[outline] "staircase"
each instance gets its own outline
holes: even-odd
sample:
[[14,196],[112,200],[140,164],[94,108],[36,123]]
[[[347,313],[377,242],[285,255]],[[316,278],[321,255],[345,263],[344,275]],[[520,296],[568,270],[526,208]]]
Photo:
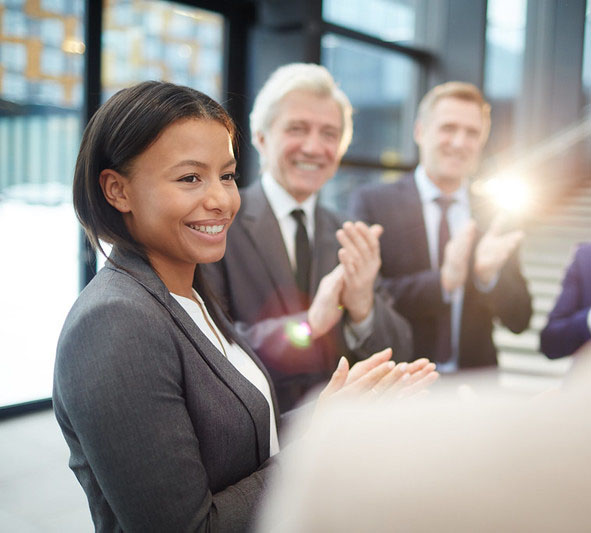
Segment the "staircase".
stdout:
[[503,387],[522,392],[538,393],[559,386],[563,377],[568,371],[572,362],[570,357],[554,360],[549,360],[539,352],[539,333],[546,323],[546,319],[561,289],[561,284],[566,268],[571,262],[576,245],[584,241],[591,241],[591,182],[587,181],[544,213],[533,217],[527,225],[525,238],[521,252],[522,270],[527,280],[532,295],[534,312],[529,329],[517,336],[501,326],[497,326],[494,333],[495,342],[499,350],[500,380]]

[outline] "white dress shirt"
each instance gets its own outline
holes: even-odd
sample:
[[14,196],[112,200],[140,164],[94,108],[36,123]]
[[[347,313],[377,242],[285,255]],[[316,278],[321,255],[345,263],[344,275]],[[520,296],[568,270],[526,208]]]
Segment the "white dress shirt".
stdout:
[[[261,181],[263,191],[279,225],[287,253],[294,273],[296,269],[295,244],[295,237],[297,229],[297,223],[291,214],[294,209],[300,209],[304,211],[306,228],[311,249],[313,245],[315,230],[314,213],[318,194],[313,194],[300,204],[266,171],[262,176]],[[374,312],[372,308],[368,316],[359,323],[354,323],[349,320],[345,323],[344,334],[345,342],[350,350],[358,347],[371,335]]]
[[[428,177],[423,167],[419,165],[415,171],[415,180],[422,205],[428,244],[430,261],[432,270],[439,270],[438,259],[438,250],[439,228],[442,212],[435,200],[444,194]],[[458,369],[459,355],[459,346],[464,287],[461,286],[450,294],[444,292],[443,299],[451,304],[451,356],[448,362],[437,364],[439,372],[452,372]],[[468,223],[471,217],[468,190],[465,184],[449,196],[455,200],[450,206],[447,212],[447,216],[451,240]]]
[[311,250],[313,245],[315,227],[314,212],[317,198],[317,194],[312,195],[300,204],[278,183],[272,177],[269,173],[264,173],[261,179],[261,183],[263,190],[278,223],[280,228],[287,253],[294,272],[296,268],[295,239],[297,228],[297,222],[291,214],[294,209],[301,209],[304,213],[304,219]]
[[261,370],[246,352],[236,343],[230,344],[216,326],[199,294],[193,289],[193,294],[200,304],[188,298],[172,293],[171,294],[190,316],[199,328],[220,351],[221,357],[225,354],[232,365],[261,392],[269,404],[270,418],[270,457],[279,452],[278,436],[274,410],[269,383]]

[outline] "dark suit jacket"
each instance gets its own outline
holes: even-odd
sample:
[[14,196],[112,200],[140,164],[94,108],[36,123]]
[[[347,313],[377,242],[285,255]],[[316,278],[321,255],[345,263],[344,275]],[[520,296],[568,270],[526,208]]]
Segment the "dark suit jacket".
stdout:
[[[242,207],[229,231],[226,253],[223,260],[213,265],[205,265],[204,273],[218,292],[237,328],[245,337],[267,367],[274,381],[282,412],[291,408],[311,387],[329,378],[335,368],[339,357],[344,354],[353,362],[391,345],[396,360],[407,360],[411,351],[411,334],[408,325],[378,293],[375,298],[373,332],[353,354],[345,348],[341,324],[324,336],[306,346],[298,345],[289,334],[291,325],[306,321],[307,305],[303,307],[278,223],[265,196],[260,181],[241,191]],[[334,232],[343,225],[339,217],[317,205],[315,215],[315,233],[312,254],[310,297],[314,295],[321,279],[338,264],[337,252],[340,247]]]
[[[53,398],[55,413],[71,451],[70,465],[86,493],[97,531],[242,531],[247,529],[273,463],[269,458],[269,406],[263,395],[215,348],[173,297],[149,265],[136,256],[114,250],[111,257],[116,265],[108,263],[82,292],[68,315],[59,340],[55,369]],[[262,369],[261,364],[247,346],[241,345]]]
[[591,304],[591,243],[581,245],[577,250],[573,261],[567,271],[562,284],[562,291],[557,300],[553,309],[549,315],[547,324],[541,332],[540,343],[540,348],[543,353],[550,358],[556,358],[572,354],[587,341],[591,339],[591,336],[587,322],[587,317]]
[[[410,322],[413,332],[415,356],[429,356],[435,352],[437,317],[450,306],[443,300],[439,272],[431,269],[423,211],[413,174],[407,174],[396,183],[365,186],[359,189],[352,197],[351,207],[353,218],[380,224],[385,228],[381,239],[382,261],[381,273],[395,301],[396,309]],[[498,317],[504,325],[514,332],[521,332],[527,327],[532,313],[531,300],[525,281],[520,272],[516,253],[507,262],[494,289],[489,293],[482,293],[475,286],[471,276],[467,279],[463,303],[459,348],[459,368],[496,365],[496,351],[492,338],[493,317]],[[472,205],[473,212],[478,210]]]

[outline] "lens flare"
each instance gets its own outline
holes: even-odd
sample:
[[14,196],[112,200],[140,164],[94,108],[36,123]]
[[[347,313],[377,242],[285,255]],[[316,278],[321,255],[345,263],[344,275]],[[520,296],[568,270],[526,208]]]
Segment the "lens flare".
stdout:
[[486,195],[490,197],[499,208],[511,213],[517,214],[526,212],[529,208],[531,204],[531,192],[529,184],[523,179],[519,177],[511,175],[494,176],[489,179],[482,185]]
[[309,347],[311,343],[311,330],[309,324],[306,322],[288,322],[285,327],[286,336],[293,346],[303,349]]

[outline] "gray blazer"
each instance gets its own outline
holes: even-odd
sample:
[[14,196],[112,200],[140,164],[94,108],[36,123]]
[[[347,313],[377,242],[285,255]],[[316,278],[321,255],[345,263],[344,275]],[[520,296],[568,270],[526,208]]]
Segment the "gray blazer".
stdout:
[[[108,263],[82,292],[68,315],[58,343],[53,396],[55,413],[71,451],[70,466],[87,494],[96,531],[242,531],[249,528],[259,498],[274,464],[269,458],[269,407],[264,397],[210,342],[172,296],[150,266],[138,257],[115,249],[111,256],[114,264]],[[239,343],[265,373],[257,358],[245,344]]]
[[[242,207],[229,231],[226,254],[219,263],[204,265],[204,271],[239,330],[267,367],[273,379],[282,412],[290,409],[313,386],[328,379],[336,367],[338,358],[345,354],[352,363],[386,347],[392,347],[395,361],[407,360],[412,352],[412,336],[407,322],[394,309],[389,295],[376,290],[372,334],[353,351],[348,350],[343,339],[343,322],[324,336],[305,347],[292,342],[286,333],[289,323],[299,323],[307,318],[307,306],[303,307],[278,223],[259,181],[241,191]],[[334,234],[343,224],[342,218],[318,205],[315,211],[315,234],[312,253],[310,299],[316,292],[321,278],[337,266],[340,245]]]

